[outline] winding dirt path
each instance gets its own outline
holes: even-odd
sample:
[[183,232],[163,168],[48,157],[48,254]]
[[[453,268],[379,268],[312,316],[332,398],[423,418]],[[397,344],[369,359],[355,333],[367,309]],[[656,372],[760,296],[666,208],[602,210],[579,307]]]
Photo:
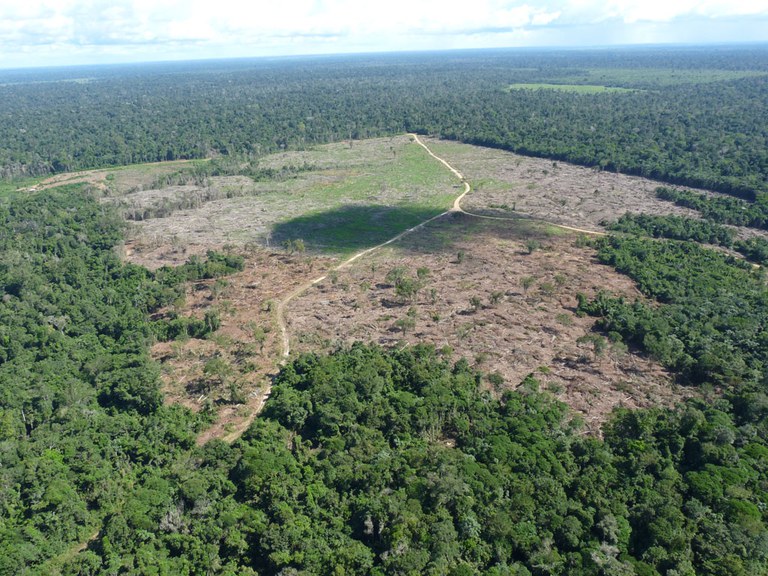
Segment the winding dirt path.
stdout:
[[[464,185],[464,191],[455,199],[451,208],[418,224],[398,234],[392,238],[382,243],[357,253],[329,270],[328,273],[341,270],[348,267],[355,261],[373,252],[393,243],[422,228],[428,224],[449,214],[458,212],[468,214],[461,207],[461,201],[471,190],[469,183],[464,179],[463,175],[446,161],[433,153],[416,134],[408,134],[417,144],[424,148],[427,153],[448,168]],[[327,274],[301,285],[284,298],[277,306],[277,324],[281,334],[282,345],[281,350],[281,365],[285,365],[290,354],[290,339],[285,319],[285,311],[288,304],[313,286],[321,282],[327,278]]]
[[[276,322],[280,335],[281,344],[279,365],[284,366],[287,362],[290,355],[290,337],[285,318],[286,311],[290,303],[305,292],[326,279],[330,273],[349,267],[355,261],[373,252],[398,241],[404,237],[449,214],[459,213],[476,218],[500,221],[520,220],[519,216],[514,218],[491,216],[468,212],[462,208],[461,203],[465,196],[471,191],[471,187],[462,174],[444,159],[438,156],[421,140],[417,134],[412,133],[408,135],[432,157],[442,164],[456,176],[464,186],[463,192],[455,199],[451,208],[418,224],[402,232],[382,243],[357,253],[327,271],[327,273],[299,286],[282,299],[276,306]],[[263,408],[272,391],[269,384],[248,417],[222,439],[229,443],[236,441],[250,425]],[[593,235],[605,235],[604,232],[582,229],[559,224],[536,218],[532,219],[568,230]]]
[[[462,174],[442,158],[434,154],[430,148],[415,134],[408,134],[421,146],[426,150],[428,154],[447,167],[463,183],[465,188],[463,193],[455,199],[452,208],[448,211],[444,212],[441,216],[452,212],[458,212],[476,218],[500,221],[505,221],[516,220],[520,218],[501,217],[485,215],[469,212],[462,208],[461,202],[467,194],[471,191],[471,187]],[[563,229],[593,235],[605,236],[605,232],[583,229],[555,223],[539,218],[532,218],[531,219],[546,223]]]

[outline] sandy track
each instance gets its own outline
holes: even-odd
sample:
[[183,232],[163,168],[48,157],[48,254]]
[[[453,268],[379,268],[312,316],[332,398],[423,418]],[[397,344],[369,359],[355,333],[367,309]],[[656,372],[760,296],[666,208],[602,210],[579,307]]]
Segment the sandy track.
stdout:
[[[461,200],[471,191],[471,187],[461,174],[445,160],[435,155],[419,138],[417,134],[409,134],[415,142],[425,149],[428,154],[447,167],[464,185],[464,192],[456,198],[451,208],[400,233],[388,240],[373,247],[360,251],[329,270],[329,272],[338,271],[350,266],[355,261],[371,253],[389,245],[418,230],[430,223],[452,213],[458,212],[465,213],[461,207]],[[280,301],[277,307],[277,324],[281,334],[282,343],[281,350],[281,365],[285,365],[290,354],[290,338],[285,320],[285,311],[288,304],[293,300],[304,293],[309,289],[327,278],[326,274],[300,286]]]

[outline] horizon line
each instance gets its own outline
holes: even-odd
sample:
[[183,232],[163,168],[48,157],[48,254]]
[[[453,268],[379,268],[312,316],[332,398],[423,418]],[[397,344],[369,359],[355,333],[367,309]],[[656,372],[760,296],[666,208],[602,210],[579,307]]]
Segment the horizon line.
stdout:
[[768,47],[768,41],[718,41],[716,42],[658,42],[621,44],[571,45],[554,45],[465,48],[392,50],[349,52],[309,52],[305,54],[296,54],[210,57],[149,60],[143,59],[108,62],[99,62],[53,65],[37,65],[5,67],[0,63],[0,73],[48,70],[60,70],[90,68],[101,68],[127,66],[184,64],[199,64],[219,62],[287,60],[297,61],[302,59],[402,55],[416,55],[494,52],[534,52],[626,50],[656,48],[725,48]]

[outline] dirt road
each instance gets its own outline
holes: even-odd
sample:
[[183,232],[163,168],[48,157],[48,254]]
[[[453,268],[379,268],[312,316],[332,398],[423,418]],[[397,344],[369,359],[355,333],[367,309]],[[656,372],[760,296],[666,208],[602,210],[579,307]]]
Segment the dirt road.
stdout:
[[[380,244],[357,253],[331,269],[328,273],[341,270],[349,266],[357,260],[373,252],[393,243],[422,228],[428,224],[449,214],[457,212],[465,213],[462,209],[460,203],[464,196],[471,191],[471,187],[461,174],[445,160],[435,155],[421,140],[416,134],[409,134],[415,142],[425,149],[428,154],[447,167],[464,185],[464,192],[456,198],[451,208],[408,229]],[[277,324],[282,338],[281,365],[285,364],[290,354],[290,339],[285,321],[285,310],[289,303],[315,285],[325,280],[328,275],[324,275],[300,286],[284,298],[277,306]]]

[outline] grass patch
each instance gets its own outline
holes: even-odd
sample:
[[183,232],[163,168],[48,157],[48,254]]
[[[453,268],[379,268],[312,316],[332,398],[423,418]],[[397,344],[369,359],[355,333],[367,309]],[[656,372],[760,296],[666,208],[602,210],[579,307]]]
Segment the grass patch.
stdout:
[[352,205],[305,215],[277,224],[274,228],[272,236],[275,241],[282,242],[287,239],[302,238],[310,250],[340,254],[347,254],[377,245],[388,240],[399,233],[424,221],[442,212],[442,208],[416,207],[393,207],[381,205]]
[[0,179],[0,198],[5,198],[12,195],[19,190],[31,188],[40,182],[41,178],[24,178],[20,179],[4,180]]
[[598,68],[586,70],[578,75],[568,75],[558,78],[563,84],[582,85],[599,85],[616,87],[618,86],[644,88],[662,87],[686,84],[699,84],[737,80],[739,79],[766,75],[763,71],[702,69],[636,68]]
[[615,93],[624,93],[633,92],[637,90],[612,86],[579,84],[559,84],[537,83],[521,83],[508,85],[507,91],[522,90],[549,90],[582,94]]
[[[409,143],[392,150],[381,149],[368,161],[337,174],[334,179],[303,188],[300,206],[312,208],[275,224],[272,230],[273,241],[281,242],[287,239],[302,238],[310,250],[345,254],[376,245],[448,209],[458,193],[453,187],[455,180],[445,167],[431,157],[416,143]],[[280,192],[273,198],[285,207],[285,194]],[[338,149],[339,156],[353,151],[354,147],[349,151]]]

